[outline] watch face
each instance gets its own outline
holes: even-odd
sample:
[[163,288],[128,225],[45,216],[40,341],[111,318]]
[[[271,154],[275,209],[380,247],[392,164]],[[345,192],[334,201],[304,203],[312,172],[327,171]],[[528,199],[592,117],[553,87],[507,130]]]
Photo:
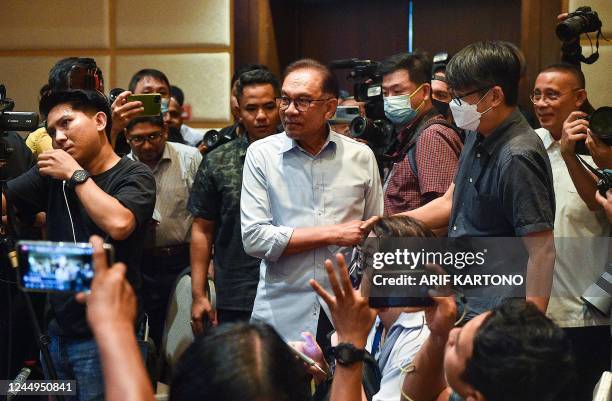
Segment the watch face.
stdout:
[[89,175],[86,171],[82,170],[80,170],[75,172],[73,177],[76,182],[80,183],[85,181],[89,176]]
[[347,348],[342,347],[342,348],[337,349],[337,359],[344,362],[349,362],[353,360],[352,350]]

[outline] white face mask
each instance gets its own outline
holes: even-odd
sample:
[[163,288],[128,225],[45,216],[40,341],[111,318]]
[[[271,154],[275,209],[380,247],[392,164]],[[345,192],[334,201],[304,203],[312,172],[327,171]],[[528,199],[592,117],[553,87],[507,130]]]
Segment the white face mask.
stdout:
[[470,131],[476,131],[479,127],[481,116],[491,110],[492,106],[481,113],[477,111],[477,106],[491,90],[489,89],[476,104],[469,104],[463,101],[458,105],[454,99],[450,102],[450,107],[455,123],[459,128]]

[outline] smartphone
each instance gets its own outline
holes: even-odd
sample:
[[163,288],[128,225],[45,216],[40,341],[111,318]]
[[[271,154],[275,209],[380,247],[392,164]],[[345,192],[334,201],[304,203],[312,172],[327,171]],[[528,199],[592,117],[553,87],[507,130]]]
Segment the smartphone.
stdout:
[[[93,249],[90,243],[75,243],[40,241],[18,241],[17,246],[19,279],[18,284],[23,291],[40,292],[57,292],[66,293],[89,292],[94,275],[93,256]],[[104,244],[109,265],[114,261],[114,250],[111,244]]]
[[161,112],[161,94],[157,93],[148,93],[144,94],[138,94],[127,96],[127,102],[138,101],[142,102],[144,110],[139,116],[159,116]]

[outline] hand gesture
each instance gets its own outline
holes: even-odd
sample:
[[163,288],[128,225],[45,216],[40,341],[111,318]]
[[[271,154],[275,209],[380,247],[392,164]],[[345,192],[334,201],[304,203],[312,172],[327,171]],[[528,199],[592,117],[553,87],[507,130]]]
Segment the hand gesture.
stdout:
[[449,332],[453,329],[456,316],[457,307],[453,296],[442,296],[440,297],[434,296],[431,298],[435,301],[435,306],[427,307],[425,309],[425,315],[428,327],[432,335],[442,338],[445,342]]
[[562,136],[560,140],[560,146],[562,154],[567,156],[570,155],[575,155],[575,150],[576,142],[586,139],[589,125],[588,121],[584,118],[588,115],[580,111],[573,111],[568,117],[563,124],[562,132]]
[[612,169],[612,146],[608,145],[592,133],[591,129],[587,129],[586,145],[596,165],[601,169]]
[[191,319],[192,330],[195,335],[202,334],[205,329],[205,319],[209,320],[214,327],[218,324],[216,312],[213,308],[210,302],[206,296],[198,296],[193,298],[192,304]]
[[595,197],[596,201],[602,205],[606,214],[608,221],[612,223],[612,189],[608,189],[605,197],[601,195],[599,191],[596,191]]
[[305,363],[307,372],[314,378],[317,383],[324,381],[327,377],[326,373],[329,369],[323,353],[315,338],[311,332],[304,332],[300,334],[305,341],[294,341],[288,342],[288,345],[312,359],[323,371],[320,370],[314,366],[310,366]]
[[95,273],[92,283],[90,294],[81,293],[77,294],[77,301],[87,303],[87,319],[94,334],[103,334],[106,327],[110,330],[133,330],[137,308],[137,300],[132,288],[125,278],[126,266],[122,263],[115,263],[112,267],[108,268],[107,256],[103,246],[103,239],[97,236],[93,236],[89,239],[94,249],[93,260]]
[[336,277],[332,261],[328,259],[325,262],[325,266],[332,289],[335,296],[329,294],[316,280],[310,280],[310,284],[317,293],[327,304],[332,314],[332,321],[338,335],[339,342],[346,342],[351,343],[358,348],[364,348],[369,333],[376,317],[376,312],[369,307],[367,299],[362,296],[359,291],[353,289],[349,278],[348,271],[343,255],[338,253],[336,257],[340,279]]
[[142,102],[136,101],[128,102],[127,98],[133,94],[129,91],[125,91],[119,94],[111,106],[112,116],[112,127],[114,132],[119,132],[126,128],[128,124],[133,118],[137,117],[141,113],[145,111]]
[[71,178],[75,171],[83,169],[76,160],[69,154],[65,151],[60,149],[53,149],[55,150],[46,151],[39,155],[37,164],[41,175],[49,176],[56,179],[63,180],[68,180]]
[[379,218],[379,216],[374,216],[365,221],[355,220],[333,226],[334,230],[334,239],[331,245],[346,246],[353,246],[361,243],[368,234],[372,227]]

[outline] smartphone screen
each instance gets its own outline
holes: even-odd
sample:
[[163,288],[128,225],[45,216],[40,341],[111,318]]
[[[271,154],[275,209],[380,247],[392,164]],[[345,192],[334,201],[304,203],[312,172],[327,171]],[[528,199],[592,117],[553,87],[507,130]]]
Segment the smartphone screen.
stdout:
[[157,93],[148,93],[144,94],[138,94],[127,96],[127,102],[138,101],[142,102],[144,110],[139,116],[159,116],[161,112],[161,95]]
[[[71,243],[36,241],[18,241],[17,248],[19,267],[19,285],[23,291],[75,293],[90,291],[94,273],[94,269],[92,257],[93,249],[89,243]],[[111,244],[104,244],[111,263],[113,250]]]

